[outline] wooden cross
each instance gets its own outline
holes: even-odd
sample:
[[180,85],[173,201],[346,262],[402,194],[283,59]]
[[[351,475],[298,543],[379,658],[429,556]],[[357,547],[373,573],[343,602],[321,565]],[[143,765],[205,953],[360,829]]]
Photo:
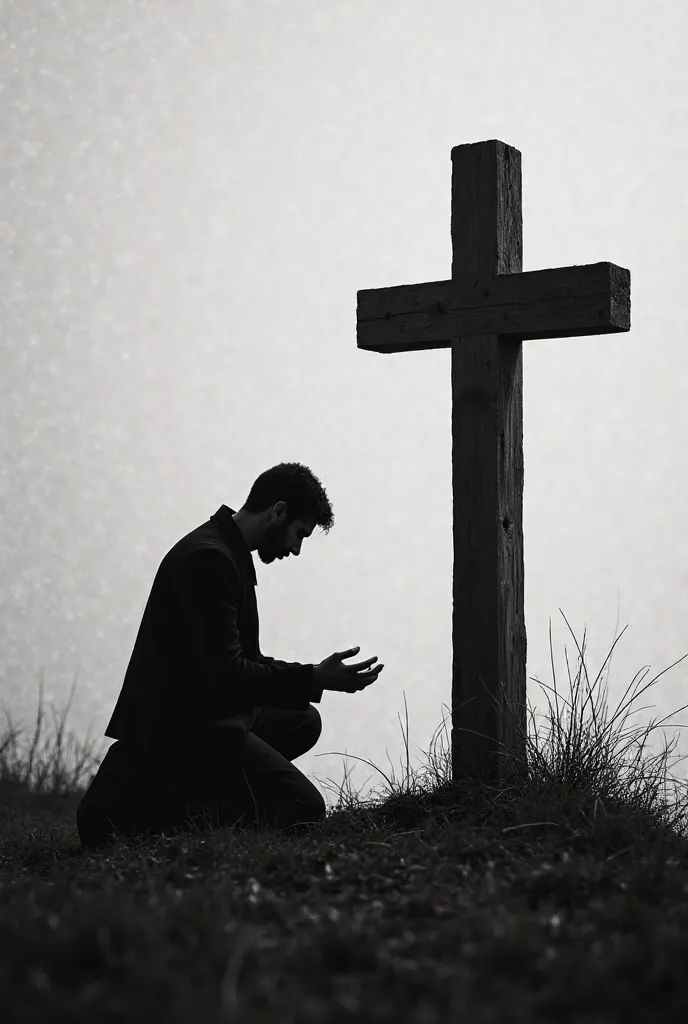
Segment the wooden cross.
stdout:
[[613,333],[630,330],[630,272],[607,262],[522,273],[521,152],[496,139],[452,148],[451,236],[453,254],[451,280],[357,291],[357,344],[360,349],[386,353],[450,347],[452,395],[453,567],[452,780],[504,780],[512,767],[525,765],[526,709],[526,646],[522,509],[523,487],[523,410],[522,341]]

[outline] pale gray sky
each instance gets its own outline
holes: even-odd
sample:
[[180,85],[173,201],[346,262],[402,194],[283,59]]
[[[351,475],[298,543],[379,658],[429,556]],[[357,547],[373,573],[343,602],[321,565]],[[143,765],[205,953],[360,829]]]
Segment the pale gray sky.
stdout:
[[[413,764],[439,724],[450,697],[452,536],[451,531],[450,353],[446,350],[384,356],[356,350],[356,290],[450,277],[450,152],[453,145],[497,138],[522,151],[525,270],[610,260],[632,271],[631,333],[524,344],[524,522],[528,674],[552,684],[547,623],[551,617],[558,682],[566,684],[565,644],[575,668],[575,647],[558,609],[566,614],[580,642],[587,624],[589,668],[595,675],[613,640],[619,598],[619,630],[628,625],[611,665],[611,708],[637,671],[649,664],[648,680],[688,652],[688,561],[685,463],[687,351],[685,322],[688,17],[683,2],[505,0],[466,5],[443,0],[290,1],[158,0],[126,4],[101,0],[3,0],[0,4],[2,402],[0,693],[16,719],[32,722],[42,669],[48,697],[61,705],[80,671],[72,727],[102,733],[117,697],[155,570],[168,548],[225,503],[238,509],[259,472],[280,461],[303,461],[323,480],[337,521],[328,537],[316,533],[297,559],[257,567],[262,650],[280,659],[314,661],[355,643],[387,665],[376,685],[357,695],[324,695],[322,740],[298,765],[312,778],[343,780],[341,750],[399,771],[406,694]],[[655,715],[669,714],[688,701],[688,658],[650,690]],[[349,759],[353,787],[366,792],[382,778],[369,766]],[[543,708],[541,688],[529,682],[530,699]]]

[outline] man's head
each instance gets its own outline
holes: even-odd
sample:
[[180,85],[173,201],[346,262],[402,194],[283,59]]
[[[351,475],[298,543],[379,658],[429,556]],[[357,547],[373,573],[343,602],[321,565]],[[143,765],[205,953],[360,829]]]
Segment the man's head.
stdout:
[[308,468],[298,463],[282,463],[262,473],[255,481],[243,506],[234,516],[250,550],[257,550],[261,561],[268,564],[277,559],[299,554],[304,537],[310,537],[317,525],[327,534],[334,523],[332,508],[322,484]]

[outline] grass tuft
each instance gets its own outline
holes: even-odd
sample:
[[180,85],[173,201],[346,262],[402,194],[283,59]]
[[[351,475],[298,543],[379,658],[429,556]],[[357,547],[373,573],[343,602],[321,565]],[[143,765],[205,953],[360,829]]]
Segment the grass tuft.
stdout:
[[27,743],[24,739],[21,728],[14,725],[11,715],[2,702],[2,707],[7,727],[0,738],[0,802],[19,796],[30,797],[61,797],[85,789],[100,760],[93,750],[93,742],[89,734],[84,742],[79,741],[71,731],[67,732],[66,724],[76,689],[78,674],[77,670],[65,708],[60,716],[52,706],[53,734],[45,737],[44,683],[42,671],[39,686],[39,697],[34,731]]

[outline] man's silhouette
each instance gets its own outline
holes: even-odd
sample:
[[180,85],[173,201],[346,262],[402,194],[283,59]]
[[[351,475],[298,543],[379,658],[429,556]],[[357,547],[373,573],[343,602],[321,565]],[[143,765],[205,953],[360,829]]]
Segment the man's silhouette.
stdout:
[[109,843],[116,831],[126,836],[155,833],[194,822],[207,825],[262,824],[288,829],[322,820],[327,810],[321,793],[291,762],[314,746],[322,731],[318,708],[324,688],[354,693],[375,681],[383,665],[371,666],[376,658],[345,667],[341,659],[355,654],[358,648],[334,654],[318,665],[283,662],[260,654],[255,570],[251,553],[255,549],[264,563],[299,554],[303,540],[318,526],[327,534],[334,522],[332,507],[320,482],[308,468],[298,463],[282,463],[259,475],[238,512],[223,504],[210,519],[177,542],[163,558],[155,577],[117,703],[104,735],[115,739],[77,809],[77,826],[83,845],[94,848]]

